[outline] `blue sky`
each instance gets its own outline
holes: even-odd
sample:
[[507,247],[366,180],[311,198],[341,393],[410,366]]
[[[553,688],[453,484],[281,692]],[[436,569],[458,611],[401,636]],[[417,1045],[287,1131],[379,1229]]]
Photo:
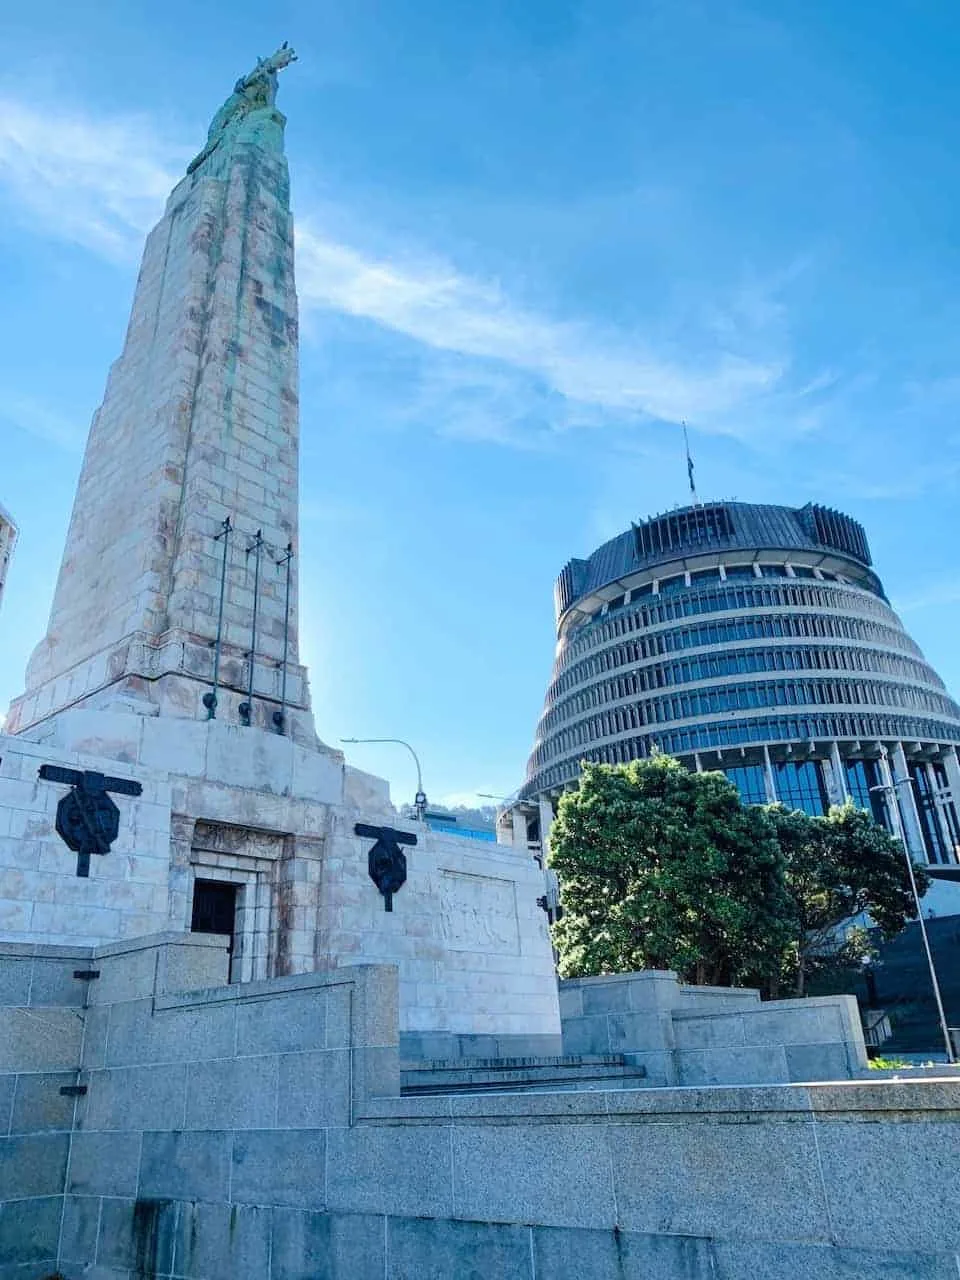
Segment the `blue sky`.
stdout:
[[[508,793],[520,782],[553,656],[552,581],[566,559],[686,496],[679,419],[689,421],[701,497],[837,505],[865,522],[878,569],[905,622],[955,694],[960,693],[960,575],[955,548],[960,446],[960,244],[955,231],[960,189],[960,26],[948,0],[785,4],[674,0],[380,0],[146,4],[133,0],[38,0],[0,10],[0,44],[13,51],[0,70],[0,495],[23,530],[0,618],[0,707],[20,689],[25,660],[44,628],[87,427],[122,341],[143,237],[237,76],[286,37],[301,56],[281,82],[297,224],[302,326],[302,639],[321,737],[402,735],[419,749],[430,798]],[[353,747],[352,761],[392,779],[398,801],[413,793],[412,767],[401,750]]]

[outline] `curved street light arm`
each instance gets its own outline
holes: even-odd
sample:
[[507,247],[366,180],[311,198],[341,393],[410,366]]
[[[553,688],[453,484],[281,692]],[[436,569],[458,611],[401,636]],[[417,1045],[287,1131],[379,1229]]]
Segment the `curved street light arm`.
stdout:
[[415,763],[417,775],[417,789],[416,806],[418,820],[422,820],[427,801],[423,788],[420,761],[413,747],[405,740],[394,738],[366,738],[346,737],[339,740],[343,743],[358,744],[392,744],[404,746],[410,753]]

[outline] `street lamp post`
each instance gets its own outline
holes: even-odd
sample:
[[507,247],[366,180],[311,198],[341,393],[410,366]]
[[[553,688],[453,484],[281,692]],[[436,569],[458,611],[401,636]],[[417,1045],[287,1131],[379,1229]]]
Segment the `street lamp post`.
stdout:
[[417,773],[417,792],[415,798],[416,821],[423,822],[427,803],[427,797],[423,789],[421,768],[418,756],[411,745],[404,740],[393,738],[365,738],[347,737],[339,739],[342,743],[357,744],[391,744],[400,745],[406,748],[413,758]]
[[897,788],[911,783],[910,777],[897,779],[892,775],[886,748],[881,746],[880,769],[883,782],[869,790],[883,792],[888,799],[895,837],[900,841],[906,858],[911,889],[916,909],[918,922],[927,961],[941,1028],[946,1050],[948,1063],[954,1063],[956,1059],[944,1009],[941,992],[924,919],[911,856],[905,837],[901,818]]

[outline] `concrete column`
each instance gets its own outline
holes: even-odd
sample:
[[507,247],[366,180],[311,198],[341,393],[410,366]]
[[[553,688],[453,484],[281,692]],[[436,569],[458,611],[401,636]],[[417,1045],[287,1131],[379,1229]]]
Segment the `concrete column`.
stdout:
[[[947,782],[949,793],[949,799],[958,822],[960,825],[960,762],[958,758],[956,748],[952,747],[947,750],[942,759],[947,778]],[[950,847],[952,854],[952,860],[957,861],[957,839],[951,834]]]
[[954,841],[943,805],[937,801],[939,791],[936,776],[932,764],[925,763],[921,766],[926,772],[927,780],[930,793],[934,800],[934,808],[935,820],[938,824],[940,832],[948,856],[953,847]]
[[701,759],[699,752],[694,752],[695,771],[699,773],[703,772],[703,767]]
[[950,790],[952,800],[955,806],[960,805],[960,765],[955,747],[950,747],[943,756],[942,761],[947,777],[948,786]]
[[527,834],[527,817],[522,807],[518,803],[512,810],[512,843],[514,847],[526,850],[528,845]]
[[512,845],[513,841],[513,833],[512,818],[509,828],[505,820],[510,811],[505,808],[498,808],[495,822],[496,840],[497,844]]
[[[896,786],[896,793],[899,804],[907,847],[915,860],[926,862],[928,857],[923,839],[912,783]],[[895,784],[910,777],[906,758],[902,743],[897,742],[892,753],[891,759]]]
[[764,783],[767,803],[776,803],[778,799],[777,795],[773,770],[768,747],[764,744],[763,749],[763,759]]
[[539,811],[541,851],[545,864],[549,848],[549,838],[554,819],[553,807],[551,799],[542,798],[538,801]]
[[842,805],[848,802],[851,798],[846,779],[846,772],[840,755],[838,742],[834,741],[830,747],[830,759],[831,785],[827,788],[832,804]]

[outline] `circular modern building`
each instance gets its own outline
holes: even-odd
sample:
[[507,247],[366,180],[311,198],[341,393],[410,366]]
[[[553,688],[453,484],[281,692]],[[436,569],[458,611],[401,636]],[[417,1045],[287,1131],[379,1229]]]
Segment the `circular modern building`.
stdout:
[[549,817],[551,799],[576,782],[581,761],[625,762],[660,749],[696,769],[723,769],[749,803],[775,801],[816,814],[849,797],[888,822],[883,782],[898,782],[904,832],[915,857],[930,862],[955,862],[960,833],[952,797],[960,801],[960,709],[891,608],[875,571],[863,527],[848,516],[813,503],[801,508],[720,502],[679,509],[648,520],[604,544],[587,559],[570,560],[555,583],[557,655],[513,822],[528,821],[532,840]]

